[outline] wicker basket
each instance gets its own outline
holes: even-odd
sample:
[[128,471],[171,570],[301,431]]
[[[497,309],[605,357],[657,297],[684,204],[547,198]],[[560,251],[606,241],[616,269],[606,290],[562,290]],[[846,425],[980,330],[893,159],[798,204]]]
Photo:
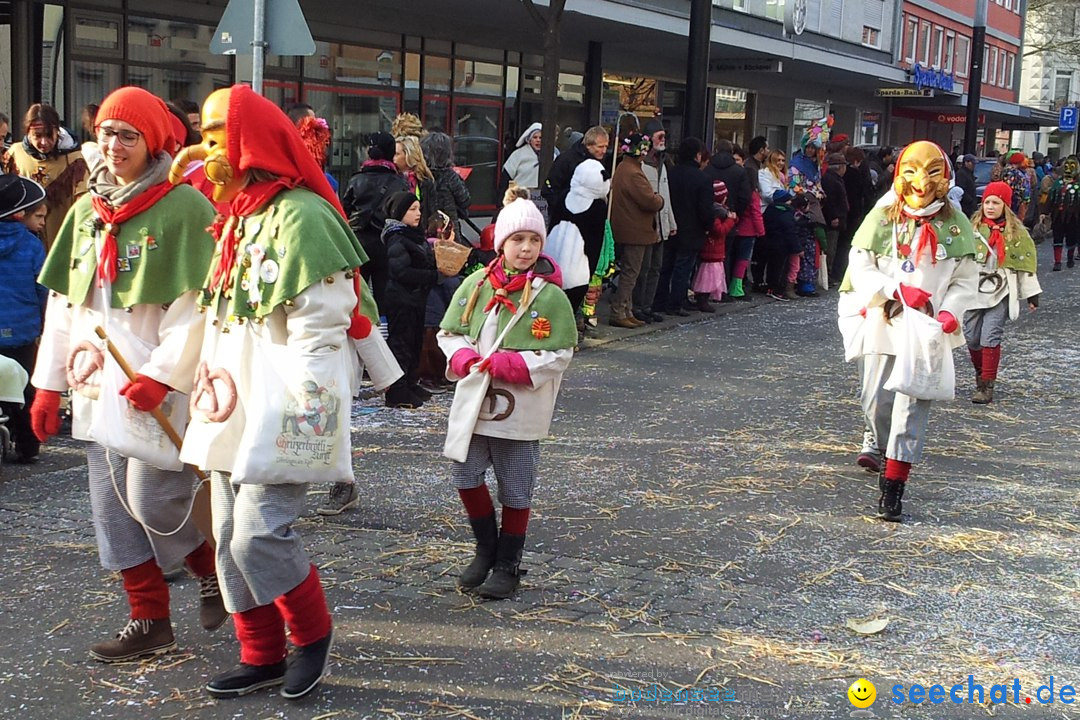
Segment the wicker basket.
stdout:
[[437,268],[441,274],[449,277],[458,274],[464,266],[470,254],[471,249],[456,242],[443,240],[434,243],[434,250]]

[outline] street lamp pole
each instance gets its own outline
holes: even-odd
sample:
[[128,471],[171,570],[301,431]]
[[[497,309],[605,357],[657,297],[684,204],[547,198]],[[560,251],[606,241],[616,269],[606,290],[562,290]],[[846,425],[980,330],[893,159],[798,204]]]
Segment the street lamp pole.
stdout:
[[706,129],[706,100],[708,92],[708,71],[712,18],[712,0],[691,0],[689,31],[687,79],[685,110],[683,125],[683,137],[696,137],[703,140]]
[[985,43],[988,0],[976,0],[974,24],[972,31],[971,54],[969,70],[967,111],[965,128],[964,151],[968,154],[975,154],[979,121],[979,111],[981,96],[982,72]]

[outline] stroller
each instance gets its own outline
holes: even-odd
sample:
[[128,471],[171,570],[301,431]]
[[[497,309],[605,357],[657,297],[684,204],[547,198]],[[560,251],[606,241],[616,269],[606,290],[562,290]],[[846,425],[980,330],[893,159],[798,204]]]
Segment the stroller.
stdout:
[[[24,390],[29,380],[27,373],[15,360],[0,355],[0,402],[22,405],[24,401]],[[0,407],[0,466],[12,457],[14,449],[9,428],[7,427],[8,417]]]

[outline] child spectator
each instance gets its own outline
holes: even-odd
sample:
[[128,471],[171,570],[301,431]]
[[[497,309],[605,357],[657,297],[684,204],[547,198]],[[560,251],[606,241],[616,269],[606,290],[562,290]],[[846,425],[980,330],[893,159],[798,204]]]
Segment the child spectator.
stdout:
[[418,387],[420,358],[424,331],[425,309],[429,292],[435,286],[439,277],[433,250],[420,227],[420,200],[411,192],[396,192],[387,199],[386,208],[387,219],[381,236],[387,248],[388,266],[388,281],[386,289],[386,307],[382,308],[388,319],[388,345],[405,374],[387,389],[385,401],[387,407],[414,409],[420,407],[430,395]]
[[[47,298],[47,289],[35,281],[45,261],[45,250],[41,239],[30,230],[32,226],[39,233],[44,226],[45,191],[37,182],[15,175],[0,175],[0,277],[4,278],[0,286],[0,354],[18,362],[28,374],[32,374],[36,353],[36,343],[42,332],[42,319]],[[2,403],[2,414],[8,415],[15,449],[14,463],[32,463],[39,453],[40,442],[33,433],[29,413],[34,397],[33,387],[26,383],[23,406],[12,403]]]
[[797,298],[794,289],[794,284],[799,267],[800,233],[796,211],[793,207],[794,196],[787,190],[782,188],[775,190],[763,215],[766,232],[766,240],[764,244],[763,272],[767,287],[766,294],[773,299],[783,301]]
[[728,197],[727,184],[720,180],[714,180],[712,184],[715,216],[699,256],[699,264],[692,286],[697,308],[705,312],[715,312],[709,304],[710,297],[719,301],[727,290],[724,268],[727,237],[737,221],[735,214],[729,212],[726,205]]
[[26,228],[40,239],[43,239],[43,234],[45,229],[48,212],[46,201],[42,201],[32,206],[21,213],[21,221]]

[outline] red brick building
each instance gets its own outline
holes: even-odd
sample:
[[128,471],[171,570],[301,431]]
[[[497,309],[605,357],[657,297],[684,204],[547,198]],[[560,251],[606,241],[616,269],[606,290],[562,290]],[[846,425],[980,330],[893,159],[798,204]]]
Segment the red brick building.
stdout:
[[[948,149],[963,141],[972,44],[971,39],[976,0],[903,0],[898,47],[898,65],[908,73],[912,93],[923,92],[928,96],[898,98],[891,100],[891,138],[895,145],[921,138],[933,139]],[[980,126],[991,135],[993,145],[1008,146],[1007,131],[1042,120],[1040,114],[1018,104],[1021,66],[1025,0],[989,0],[982,75],[982,97],[980,105]]]

